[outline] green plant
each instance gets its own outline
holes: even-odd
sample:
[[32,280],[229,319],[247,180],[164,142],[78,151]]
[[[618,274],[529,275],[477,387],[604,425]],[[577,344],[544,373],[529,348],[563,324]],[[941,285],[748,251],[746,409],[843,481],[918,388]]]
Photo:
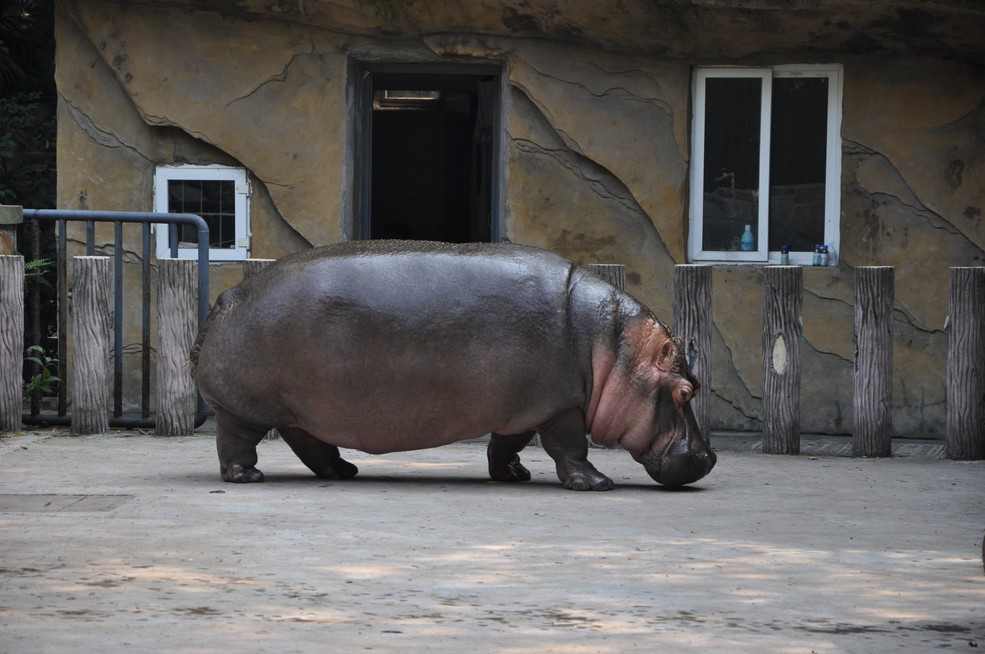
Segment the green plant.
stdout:
[[47,355],[42,347],[38,345],[32,345],[27,348],[28,355],[24,360],[40,365],[40,371],[24,384],[24,394],[40,399],[46,395],[54,394],[52,383],[62,381],[56,375],[58,364],[58,359]]
[[45,258],[41,258],[25,262],[25,281],[36,280],[41,284],[51,288],[51,284],[45,277],[46,273],[51,269],[55,262],[51,259]]

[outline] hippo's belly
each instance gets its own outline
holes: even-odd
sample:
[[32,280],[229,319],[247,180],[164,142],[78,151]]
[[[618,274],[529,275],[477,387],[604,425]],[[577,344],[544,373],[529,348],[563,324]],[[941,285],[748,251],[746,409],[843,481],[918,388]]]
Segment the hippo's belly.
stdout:
[[[501,338],[487,343],[480,338],[461,339],[452,333],[433,333],[424,338],[419,329],[395,335],[392,326],[381,339],[362,323],[360,333],[339,336],[334,328],[330,340],[340,345],[323,351],[325,355],[308,360],[313,394],[301,393],[285,398],[283,407],[291,413],[288,421],[327,442],[340,446],[375,453],[427,448],[493,433],[515,433],[532,429],[580,400],[571,394],[571,370],[557,358],[538,364],[529,354],[537,345],[529,339]],[[506,353],[523,351],[529,356],[518,358]],[[346,324],[338,331],[347,332]]]

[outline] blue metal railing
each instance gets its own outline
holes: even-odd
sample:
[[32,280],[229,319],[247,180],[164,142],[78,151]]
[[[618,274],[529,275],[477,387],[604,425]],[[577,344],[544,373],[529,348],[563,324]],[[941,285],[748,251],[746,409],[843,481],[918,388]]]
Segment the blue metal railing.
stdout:
[[[68,314],[67,289],[67,227],[69,222],[85,222],[86,255],[96,255],[95,222],[108,222],[114,224],[114,239],[112,253],[114,260],[114,349],[113,414],[109,426],[123,428],[153,428],[156,421],[150,414],[150,307],[151,225],[166,223],[169,227],[171,257],[178,257],[178,226],[184,224],[198,228],[198,323],[202,323],[209,311],[209,227],[203,218],[195,214],[100,211],[23,209],[24,220],[57,221],[57,255],[56,264],[58,307],[58,336],[59,383],[57,415],[42,415],[33,411],[23,416],[24,424],[70,425],[67,409],[66,374],[67,345],[64,336],[67,332]],[[141,418],[123,416],[123,261],[124,257],[123,226],[128,223],[141,224],[142,248],[141,271]],[[195,422],[196,428],[207,418],[207,407],[199,396]]]

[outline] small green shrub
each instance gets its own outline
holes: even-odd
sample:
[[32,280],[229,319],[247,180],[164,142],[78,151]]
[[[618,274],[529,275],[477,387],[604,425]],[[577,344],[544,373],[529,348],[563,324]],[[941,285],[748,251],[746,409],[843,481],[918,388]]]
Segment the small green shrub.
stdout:
[[62,381],[56,375],[58,367],[58,359],[47,355],[44,349],[38,345],[32,345],[27,348],[27,355],[24,360],[40,365],[40,371],[24,384],[24,395],[40,399],[45,396],[54,394],[53,383]]

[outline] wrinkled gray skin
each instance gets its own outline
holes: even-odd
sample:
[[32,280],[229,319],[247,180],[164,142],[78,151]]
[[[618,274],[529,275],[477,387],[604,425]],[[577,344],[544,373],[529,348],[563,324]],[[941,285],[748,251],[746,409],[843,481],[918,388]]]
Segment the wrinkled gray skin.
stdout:
[[488,448],[489,475],[500,481],[530,480],[518,454],[538,431],[566,489],[607,491],[614,483],[587,460],[587,432],[597,444],[624,448],[661,484],[676,486],[696,481],[710,472],[717,459],[696,426],[689,404],[699,385],[688,369],[680,342],[639,302],[571,262],[541,250],[510,244],[450,244],[369,240],[293,253],[221,295],[202,327],[191,356],[200,392],[216,412],[218,453],[222,478],[231,482],[262,482],[255,446],[273,426],[314,474],[328,479],[353,478],[358,468],[340,457],[339,446],[374,453],[424,449],[492,433]]

